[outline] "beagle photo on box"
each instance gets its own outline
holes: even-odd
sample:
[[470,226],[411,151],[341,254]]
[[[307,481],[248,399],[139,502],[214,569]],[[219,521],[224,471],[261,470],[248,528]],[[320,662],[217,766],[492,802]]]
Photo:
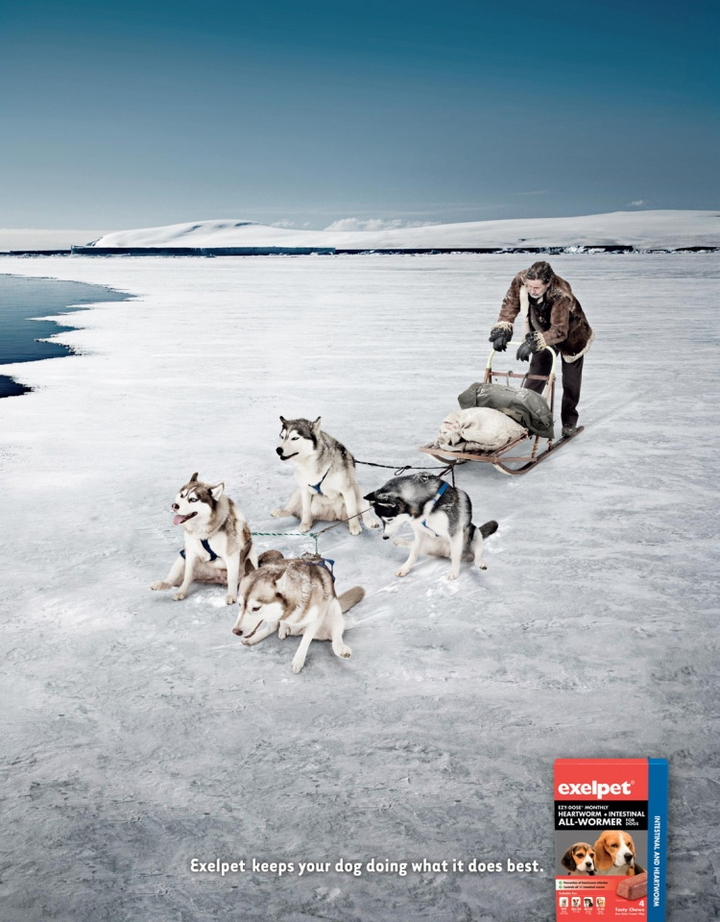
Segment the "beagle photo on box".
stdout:
[[595,852],[589,843],[582,842],[578,842],[568,848],[562,858],[561,862],[569,875],[574,876],[592,876],[596,873]]
[[635,859],[635,846],[631,835],[627,832],[616,830],[605,830],[594,844],[596,868],[598,873],[604,876],[632,876],[643,873],[644,869],[637,865]]

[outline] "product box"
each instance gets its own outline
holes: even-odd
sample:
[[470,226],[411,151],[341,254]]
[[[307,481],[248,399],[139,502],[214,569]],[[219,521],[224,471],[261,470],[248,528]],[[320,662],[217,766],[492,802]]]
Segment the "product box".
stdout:
[[665,917],[666,838],[668,793],[668,765],[665,759],[559,759],[555,761],[554,779],[555,799],[556,919],[561,922],[584,919],[662,922]]

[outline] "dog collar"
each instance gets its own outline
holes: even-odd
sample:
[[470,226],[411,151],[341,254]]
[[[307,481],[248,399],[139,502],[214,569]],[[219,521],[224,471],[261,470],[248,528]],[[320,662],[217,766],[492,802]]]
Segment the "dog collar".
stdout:
[[[204,549],[209,553],[210,557],[209,562],[212,562],[219,558],[219,556],[212,549],[207,539],[202,539],[201,543]],[[181,549],[180,552],[181,557],[185,558],[185,553],[184,549]]]
[[330,467],[326,472],[318,483],[314,485],[310,484],[309,487],[314,490],[321,495],[322,492],[321,488],[322,484],[330,472]]

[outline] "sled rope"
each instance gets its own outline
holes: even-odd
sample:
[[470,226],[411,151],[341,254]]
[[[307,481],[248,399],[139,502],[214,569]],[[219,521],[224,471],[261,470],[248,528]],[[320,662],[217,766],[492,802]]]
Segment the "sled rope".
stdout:
[[[397,467],[394,465],[381,464],[372,462],[366,462],[355,459],[355,463],[373,467],[390,469],[394,470],[396,476],[399,476],[409,470],[442,470],[445,474],[450,468],[440,468],[436,466],[430,467],[423,467],[407,465]],[[443,476],[443,474],[439,474],[438,476]]]
[[330,530],[340,525],[345,524],[352,519],[364,514],[363,512],[358,512],[353,516],[338,521],[324,528],[317,532],[297,533],[287,532],[277,532],[273,533],[261,532],[251,532],[252,536],[285,537],[296,537],[309,538],[313,539],[315,546],[315,554],[320,556],[318,548],[318,540],[321,535]]
[[295,537],[310,538],[314,540],[315,548],[315,554],[319,554],[317,541],[319,536],[327,529],[323,529],[323,531],[315,533],[315,532],[302,533],[280,532],[276,533],[250,532],[254,536],[286,537]]

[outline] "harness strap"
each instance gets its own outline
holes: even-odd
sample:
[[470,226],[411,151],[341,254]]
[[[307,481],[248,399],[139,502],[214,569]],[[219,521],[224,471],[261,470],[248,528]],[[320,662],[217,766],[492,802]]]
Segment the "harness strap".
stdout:
[[[219,559],[219,555],[216,554],[212,549],[207,539],[202,539],[201,543],[204,549],[209,553],[210,557],[209,562],[213,562],[217,559]],[[186,557],[184,549],[180,549],[180,554],[183,559]]]
[[330,467],[328,469],[321,479],[317,484],[309,484],[309,487],[314,490],[319,494],[322,494],[321,486],[325,479],[328,475],[330,471]]
[[444,493],[445,493],[449,486],[448,482],[444,482],[433,498],[431,507],[427,513],[425,518],[421,521],[421,525],[433,533],[436,537],[440,537],[427,523],[426,519],[433,511],[437,503]]
[[334,582],[335,580],[333,569],[335,562],[334,560],[327,558],[321,558],[318,560],[306,560],[305,562],[311,565],[316,565],[321,566],[328,570]]

